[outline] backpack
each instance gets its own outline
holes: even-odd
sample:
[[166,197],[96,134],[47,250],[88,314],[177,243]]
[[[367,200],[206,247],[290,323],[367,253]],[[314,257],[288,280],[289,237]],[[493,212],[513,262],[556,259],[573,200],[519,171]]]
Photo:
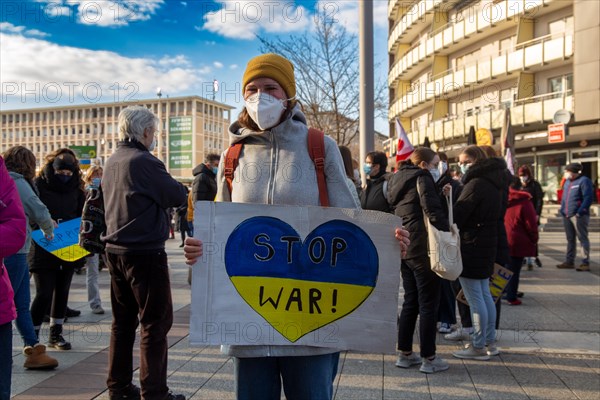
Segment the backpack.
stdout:
[[[318,186],[320,203],[322,207],[329,207],[329,201],[325,176],[325,154],[324,133],[316,129],[309,128],[308,132],[307,143],[309,154],[315,166]],[[225,166],[224,173],[230,194],[232,193],[233,175],[239,163],[239,157],[245,141],[242,140],[231,145],[226,154],[225,159]]]
[[105,245],[100,238],[101,234],[105,232],[106,228],[105,219],[105,213],[103,199],[103,193],[101,187],[89,189],[86,197],[83,209],[79,234],[79,245],[83,248],[91,253],[103,253]]

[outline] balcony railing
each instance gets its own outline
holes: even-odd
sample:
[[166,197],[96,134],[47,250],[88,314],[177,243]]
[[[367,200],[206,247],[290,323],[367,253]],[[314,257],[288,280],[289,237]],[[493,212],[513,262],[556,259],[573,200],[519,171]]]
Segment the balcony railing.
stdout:
[[[476,11],[468,13],[464,18],[453,21],[442,27],[425,35],[414,45],[391,67],[388,76],[388,82],[391,87],[402,74],[425,59],[454,44],[472,35],[506,20],[525,13],[530,13],[534,10],[556,0],[505,0],[498,3],[489,3],[483,7],[474,5]],[[395,42],[394,31],[402,25],[400,21],[390,35],[388,45],[389,51],[392,52]]]
[[[388,48],[389,52],[393,52],[398,40],[416,23],[420,21],[425,15],[441,4],[448,2],[449,0],[420,0],[411,7],[400,19],[393,27],[388,40]],[[388,11],[392,11],[391,7]]]
[[467,87],[514,72],[561,59],[567,59],[573,55],[573,33],[569,31],[559,35],[547,35],[518,45],[509,51],[494,56],[484,57],[472,63],[458,68],[448,70],[434,76],[427,82],[417,85],[409,92],[392,103],[389,113],[389,118],[392,119],[396,116],[409,110],[414,107],[438,97],[453,94]]
[[[423,143],[426,136],[432,141],[440,141],[461,138],[467,135],[470,127],[491,129],[500,129],[503,123],[504,113],[503,109],[488,108],[471,115],[451,116],[430,122],[430,123],[408,133],[409,140],[415,145]],[[560,109],[573,110],[573,95],[569,92],[558,92],[541,95],[515,101],[511,108],[511,120],[513,125],[519,125],[551,121],[555,112]]]

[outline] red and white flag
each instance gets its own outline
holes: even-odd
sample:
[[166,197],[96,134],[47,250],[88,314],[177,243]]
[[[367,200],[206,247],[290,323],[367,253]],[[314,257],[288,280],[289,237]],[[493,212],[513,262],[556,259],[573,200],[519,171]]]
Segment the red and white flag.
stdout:
[[403,161],[407,160],[414,151],[414,147],[410,142],[403,127],[402,126],[398,118],[396,118],[395,124],[396,134],[397,138],[398,136],[398,141],[396,157],[396,162]]

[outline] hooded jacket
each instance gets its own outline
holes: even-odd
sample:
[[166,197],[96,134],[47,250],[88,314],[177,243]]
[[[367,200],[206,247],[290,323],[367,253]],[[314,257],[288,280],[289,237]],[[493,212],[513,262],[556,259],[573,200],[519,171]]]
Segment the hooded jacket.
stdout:
[[590,179],[583,175],[579,175],[575,180],[566,179],[563,189],[563,193],[560,211],[561,215],[569,218],[576,215],[588,215],[590,212],[590,208],[593,198],[593,185]]
[[[239,163],[234,172],[231,194],[224,174],[224,168],[219,168],[217,179],[218,189],[216,200],[246,203],[309,206],[320,206],[319,193],[314,164],[308,153],[307,141],[308,131],[305,117],[298,104],[291,111],[289,117],[278,125],[264,132],[257,132],[241,127],[237,121],[229,127],[230,145],[244,139],[244,145],[239,158]],[[325,168],[330,207],[359,208],[353,197],[347,184],[342,158],[337,145],[332,138],[325,136]],[[303,346],[242,346],[223,346],[223,352],[228,355],[239,357],[292,356],[303,356],[334,353],[340,350],[330,348]],[[225,161],[226,151],[220,158]]]
[[170,218],[166,210],[170,207],[177,207],[186,204],[187,194],[185,187],[170,176],[162,162],[154,156],[140,143],[133,141],[122,141],[106,163],[102,185],[104,200],[106,227],[106,233],[101,237],[105,243],[107,252],[117,254],[143,254],[149,251],[162,250],[169,235]]
[[525,191],[521,191],[510,188],[509,193],[508,206],[504,221],[506,231],[510,250],[510,256],[515,257],[526,257],[535,256],[538,237],[537,219],[535,210],[529,193]]
[[23,246],[26,235],[26,219],[20,199],[15,184],[9,175],[4,164],[4,160],[0,156],[0,326],[8,323],[16,318],[16,312],[13,299],[14,294],[7,271],[3,262],[4,258],[16,253]]
[[[34,181],[35,185],[39,192],[39,198],[49,211],[51,218],[59,223],[81,217],[85,200],[85,193],[81,185],[80,172],[78,169],[74,171],[71,179],[66,182],[61,181],[55,173],[52,163],[49,163],[44,166],[40,175]],[[34,271],[42,269],[56,268],[57,262],[61,265],[70,265],[75,266],[84,263],[85,260],[78,260],[71,263],[61,260],[54,255],[48,252],[34,242],[32,245],[32,250],[29,254],[29,259],[30,271]]]
[[461,244],[461,252],[463,263],[463,271],[460,277],[475,279],[487,279],[492,275],[497,253],[499,224],[502,206],[502,197],[506,175],[506,163],[501,158],[489,158],[477,163],[473,164],[464,177],[464,186],[460,196],[454,206],[454,221],[460,230]]
[[27,234],[24,246],[16,254],[28,254],[31,246],[31,228],[30,224],[34,224],[40,227],[45,234],[49,235],[53,233],[54,227],[53,222],[47,207],[42,202],[37,195],[31,185],[21,174],[12,171],[8,172],[14,181],[18,191],[25,212]]
[[432,225],[442,231],[450,231],[447,217],[443,210],[433,178],[429,172],[414,165],[403,165],[396,173],[392,175],[389,182],[388,199],[396,215],[402,218],[403,227],[409,231],[410,242],[405,259],[410,259],[418,257],[428,257],[428,236],[424,218],[428,218]]
[[192,186],[192,202],[201,201],[203,200],[214,201],[217,191],[216,176],[213,171],[204,164],[200,164],[194,168],[192,172],[194,176],[194,180]]

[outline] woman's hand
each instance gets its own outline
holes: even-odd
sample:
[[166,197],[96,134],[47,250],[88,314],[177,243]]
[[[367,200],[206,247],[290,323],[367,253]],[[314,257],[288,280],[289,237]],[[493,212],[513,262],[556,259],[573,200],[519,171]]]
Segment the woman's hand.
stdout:
[[405,257],[410,243],[409,236],[409,232],[402,227],[398,228],[399,227],[396,227],[395,232],[395,237],[398,241],[400,245],[402,258],[403,257]]
[[447,183],[449,184],[444,185],[442,191],[445,196],[449,196],[450,191],[452,188],[451,184]]
[[197,260],[198,258],[202,256],[203,252],[203,245],[201,241],[192,237],[188,237],[185,239],[184,254],[186,259],[185,263],[189,265],[193,265]]

